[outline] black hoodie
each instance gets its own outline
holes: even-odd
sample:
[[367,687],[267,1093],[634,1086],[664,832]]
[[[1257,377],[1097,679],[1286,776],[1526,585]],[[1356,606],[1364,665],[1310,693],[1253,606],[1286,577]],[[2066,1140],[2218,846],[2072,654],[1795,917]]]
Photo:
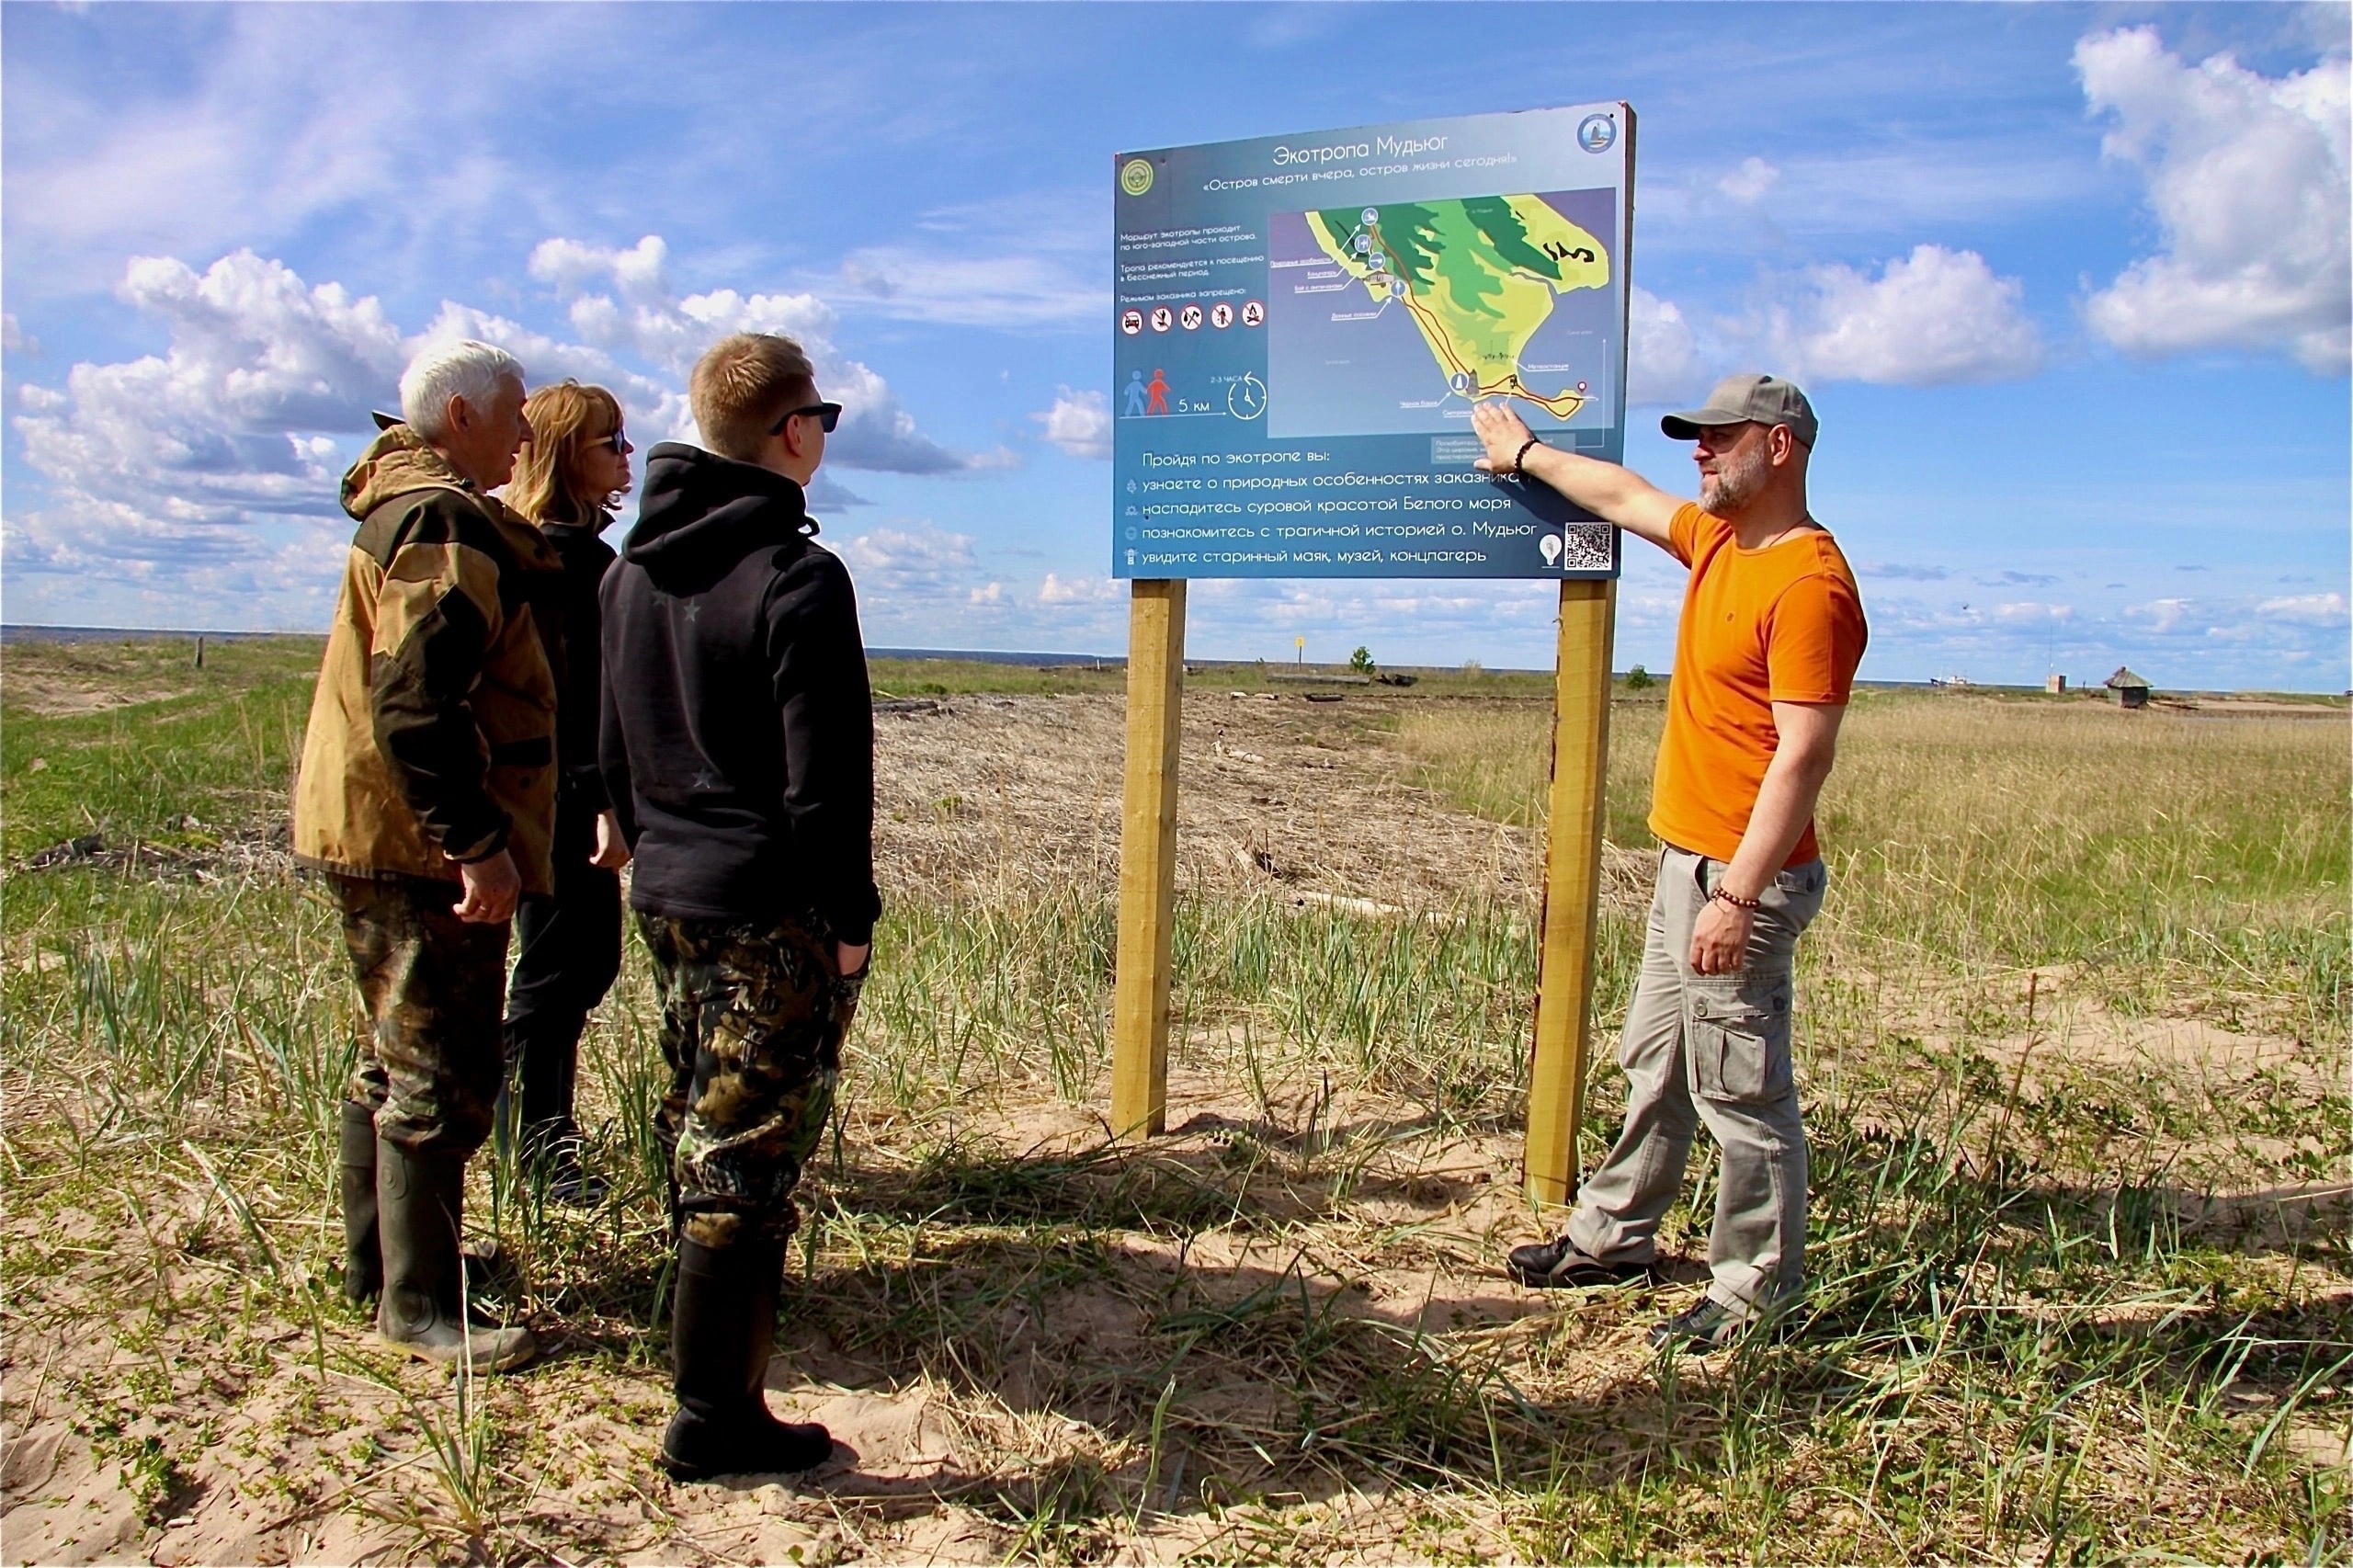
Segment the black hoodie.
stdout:
[[634,855],[631,905],[653,915],[752,922],[813,910],[840,942],[866,944],[881,905],[871,872],[872,727],[869,684],[852,585],[839,559],[814,543],[801,488],[789,478],[682,444],[660,443],[648,455],[639,523],[601,587],[603,686],[599,756],[606,787]]

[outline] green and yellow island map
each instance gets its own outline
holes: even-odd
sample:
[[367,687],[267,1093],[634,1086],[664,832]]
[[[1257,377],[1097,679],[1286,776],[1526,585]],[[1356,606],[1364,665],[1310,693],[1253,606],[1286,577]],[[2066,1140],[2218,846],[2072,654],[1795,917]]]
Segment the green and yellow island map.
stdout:
[[[1610,289],[1613,265],[1606,244],[1540,194],[1455,198],[1313,210],[1276,222],[1277,282],[1273,301],[1280,336],[1306,351],[1284,355],[1296,373],[1291,390],[1327,405],[1367,398],[1378,382],[1389,413],[1375,428],[1397,419],[1428,418],[1438,407],[1498,396],[1522,400],[1564,422],[1584,406],[1605,372],[1601,364],[1585,365],[1558,331],[1544,335],[1544,348],[1531,364],[1530,348],[1565,295]],[[1434,388],[1417,373],[1403,383],[1396,353],[1412,337],[1396,337],[1390,317],[1409,319],[1443,381]]]

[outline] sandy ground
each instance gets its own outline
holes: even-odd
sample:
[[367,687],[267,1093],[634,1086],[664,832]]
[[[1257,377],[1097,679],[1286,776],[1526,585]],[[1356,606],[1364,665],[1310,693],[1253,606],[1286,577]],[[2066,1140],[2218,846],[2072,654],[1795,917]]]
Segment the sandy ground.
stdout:
[[[1249,1224],[1120,1234],[1108,1267],[992,1322],[988,1379],[846,1350],[819,1324],[789,1315],[767,1381],[779,1415],[826,1422],[841,1441],[832,1463],[803,1480],[672,1486],[652,1462],[669,1393],[660,1368],[591,1352],[616,1346],[587,1326],[534,1371],[485,1391],[501,1425],[534,1430],[530,1472],[506,1481],[494,1541],[534,1542],[551,1561],[961,1562],[999,1561],[1029,1551],[995,1500],[1074,1461],[1141,1477],[1148,1457],[1101,1415],[1089,1369],[1133,1356],[1145,1324],[1172,1301],[1232,1301],[1296,1277],[1336,1312],[1395,1330],[1564,1335],[1567,1372],[1545,1395],[1642,1421],[1650,1359],[1640,1335],[1662,1304],[1679,1307],[1704,1269],[1686,1263],[1675,1288],[1563,1301],[1511,1288],[1495,1268],[1500,1249],[1539,1233],[1518,1192],[1517,1139],[1416,1135],[1410,1108],[1293,1085],[1269,1107],[1230,1083],[1179,1070],[1170,1084],[1172,1133],[1134,1158],[1175,1177],[1264,1153]],[[7,1348],[0,1553],[6,1562],[255,1562],[456,1560],[451,1506],[409,1410],[446,1395],[429,1374],[375,1351],[339,1307],[316,1323],[273,1319],[243,1292],[233,1221],[196,1177],[148,1199],[166,1269],[156,1298],[180,1303],[131,1335],[77,1333],[74,1310],[113,1311],[109,1270],[128,1267],[119,1219],[73,1211],[39,1240],[59,1272],[38,1289],[42,1312]],[[1182,766],[1181,884],[1427,909],[1477,892],[1533,903],[1539,850],[1527,835],[1466,817],[1409,784],[1404,761],[1380,744],[1377,694],[1330,704],[1217,693],[1190,702]],[[1116,698],[957,697],[878,715],[881,855],[889,886],[994,890],[1116,881],[1121,710]],[[1408,1552],[1377,1485],[1359,1480],[1301,1493],[1282,1546],[1322,1540],[1347,1561],[1413,1560],[1438,1547],[1472,1558],[1503,1549],[1474,1517]],[[175,1410],[174,1445],[199,1434],[181,1484],[151,1517],[131,1486],[146,1426],[95,1431],[73,1391],[130,1390]],[[1111,1549],[1114,1562],[1255,1555],[1264,1522],[1198,1508],[1137,1517]],[[2261,1052],[2267,1044],[2186,1025],[2163,1034],[2079,1007],[2057,1037],[2067,1052]],[[972,1135],[1002,1153],[1047,1157],[1091,1149],[1100,1125],[1086,1108],[1043,1102],[1009,1108]],[[1231,1445],[1286,1394],[1237,1363],[1227,1384],[1188,1390],[1171,1427]],[[1315,1127],[1342,1128],[1364,1155],[1347,1199],[1286,1173]],[[1646,857],[1612,853],[1604,888],[1617,901],[1645,898]],[[885,1301],[903,1276],[864,1274],[831,1288]],[[2318,1461],[2332,1437],[2297,1432]]]

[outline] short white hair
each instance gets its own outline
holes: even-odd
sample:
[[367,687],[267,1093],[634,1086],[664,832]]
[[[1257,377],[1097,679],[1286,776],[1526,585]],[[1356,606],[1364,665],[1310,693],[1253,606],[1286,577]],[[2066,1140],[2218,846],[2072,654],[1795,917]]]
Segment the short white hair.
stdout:
[[526,376],[521,363],[505,350],[482,341],[468,339],[433,346],[419,353],[405,369],[398,386],[404,420],[428,440],[442,434],[450,398],[463,398],[472,409],[487,410],[506,379],[521,383]]

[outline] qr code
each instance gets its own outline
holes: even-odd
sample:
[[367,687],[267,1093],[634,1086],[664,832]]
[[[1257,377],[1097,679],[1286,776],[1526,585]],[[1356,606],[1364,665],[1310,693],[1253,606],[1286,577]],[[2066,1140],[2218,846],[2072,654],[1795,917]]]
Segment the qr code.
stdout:
[[1605,524],[1570,524],[1563,528],[1563,549],[1558,567],[1563,572],[1607,572],[1614,567],[1614,528]]

